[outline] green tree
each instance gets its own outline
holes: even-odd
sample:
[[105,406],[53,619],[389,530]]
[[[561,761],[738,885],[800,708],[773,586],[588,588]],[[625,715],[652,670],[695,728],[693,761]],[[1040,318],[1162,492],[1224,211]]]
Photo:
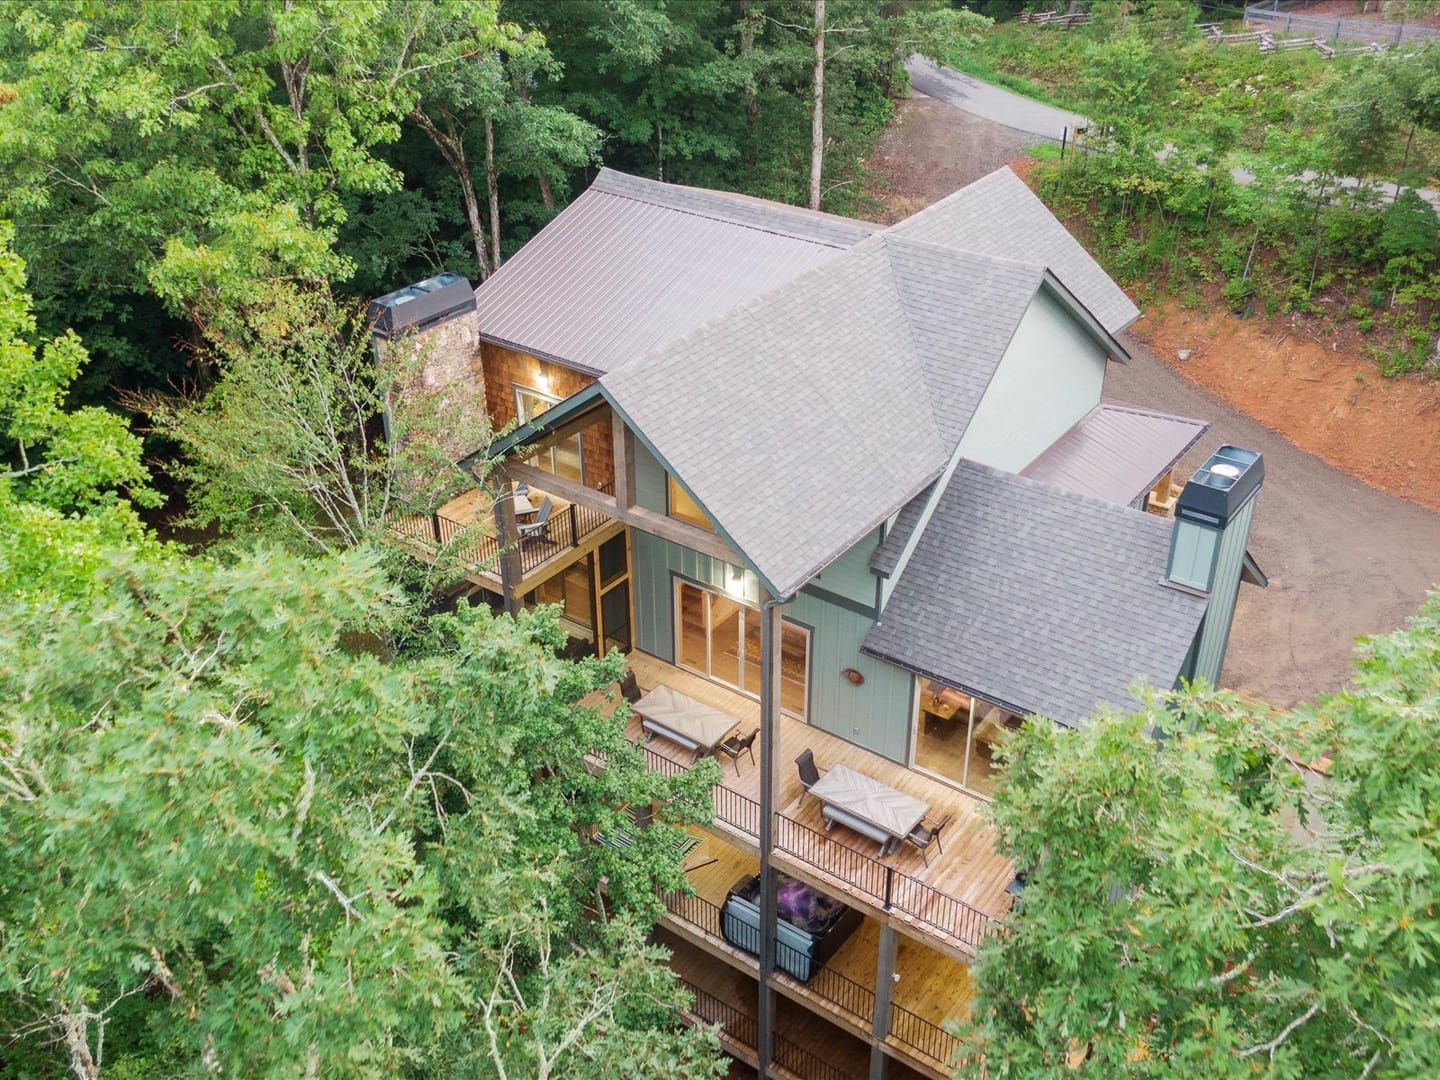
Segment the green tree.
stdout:
[[[684,887],[675,854],[676,823],[702,819],[716,767],[670,780],[649,772],[617,721],[577,702],[616,677],[618,661],[560,662],[553,653],[563,637],[553,610],[500,620],[471,608],[433,622],[429,647],[390,661],[368,646],[364,628],[397,616],[405,602],[365,550],[314,560],[268,550],[225,567],[203,559],[157,564],[118,549],[92,601],[7,604],[0,625],[0,1008],[8,1061],[25,1060],[29,1071],[77,1077],[215,1072],[228,1075],[709,1076],[717,1071],[716,1037],[679,1024],[683,995],[642,934],[658,908],[655,890]],[[625,853],[590,841],[594,828],[617,828],[624,801],[659,803],[656,821]]]
[[[988,1075],[1414,1077],[1440,1069],[1433,967],[1440,936],[1440,862],[1433,829],[1440,811],[1440,609],[1437,593],[1405,629],[1366,641],[1351,689],[1290,714],[1277,713],[1223,693],[1153,694],[1134,716],[1101,715],[1078,730],[1031,723],[1008,748],[1009,763],[993,809],[1003,846],[1029,874],[1022,902],[1011,918],[1011,932],[988,945],[976,969],[978,992],[967,1034],[967,1060]],[[1334,760],[1329,780],[1293,763],[1324,752]]]
[[133,506],[156,506],[159,501],[141,458],[141,444],[122,417],[97,406],[66,409],[66,397],[88,358],[78,337],[70,331],[37,347],[33,342],[35,323],[26,286],[24,261],[11,250],[12,229],[0,221],[0,441],[0,598],[46,591],[63,596],[83,593],[103,564],[102,547],[119,543],[150,544]]

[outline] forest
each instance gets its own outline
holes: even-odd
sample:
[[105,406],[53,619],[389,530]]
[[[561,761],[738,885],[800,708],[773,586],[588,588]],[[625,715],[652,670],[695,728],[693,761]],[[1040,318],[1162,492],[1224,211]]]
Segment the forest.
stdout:
[[[373,363],[364,302],[443,268],[483,281],[603,165],[850,213],[863,205],[864,159],[905,87],[904,59],[916,50],[1035,79],[1097,118],[1090,151],[1056,162],[1040,181],[1116,271],[1181,290],[1215,286],[1233,306],[1317,307],[1333,296],[1397,341],[1432,338],[1435,216],[1337,193],[1345,174],[1423,185],[1433,153],[1431,54],[1329,68],[1296,54],[1262,61],[1197,40],[1190,5],[1124,5],[1063,39],[927,0],[574,0],[570,1],[234,0],[204,4],[18,0],[0,31],[0,1061],[0,1077],[722,1077],[728,1068],[717,1030],[681,1018],[690,999],[649,937],[666,893],[687,888],[676,841],[712,816],[713,760],[668,777],[651,771],[614,716],[623,656],[569,658],[555,607],[509,615],[433,601],[457,565],[411,559],[392,522],[477,482],[436,447],[437,431],[481,445],[485,424],[400,400],[410,369]],[[1101,713],[1083,731],[1031,724],[1016,738],[991,816],[1001,847],[1028,875],[1023,903],[978,960],[958,1076],[1426,1076],[1440,1069],[1435,987],[1440,781],[1440,602],[1432,598],[1406,628],[1364,641],[1351,687],[1285,714],[1214,691],[1148,694],[1134,715]],[[205,543],[154,526],[176,489]],[[1393,102],[1358,128],[1332,100]],[[1317,796],[1298,763],[1323,762],[1332,780]],[[1417,340],[1390,348],[1395,369],[1419,364]],[[1383,98],[1343,98],[1372,77],[1388,88]],[[1242,186],[1217,166],[1235,160],[1259,178]],[[643,832],[626,806],[659,807]]]

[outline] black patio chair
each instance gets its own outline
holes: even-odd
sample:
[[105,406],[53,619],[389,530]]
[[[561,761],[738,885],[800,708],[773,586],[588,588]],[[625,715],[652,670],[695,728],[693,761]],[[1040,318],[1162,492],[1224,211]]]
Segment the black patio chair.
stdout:
[[734,763],[737,778],[740,774],[738,759],[742,753],[748,752],[753,766],[756,762],[754,754],[754,743],[759,733],[758,727],[745,735],[736,735],[723,741],[715,746],[715,752],[730,757]]
[[932,823],[928,820],[924,820],[910,832],[906,839],[910,843],[919,849],[928,867],[928,847],[933,843],[943,855],[943,847],[939,842],[940,833],[951,819],[952,815],[947,813],[938,823]]
[[631,670],[627,670],[619,681],[619,689],[622,696],[625,700],[633,705],[643,696],[643,692],[639,687],[635,673]]
[[821,778],[822,772],[815,765],[813,753],[810,748],[806,748],[795,760],[803,790],[799,805],[803,805],[804,797]]

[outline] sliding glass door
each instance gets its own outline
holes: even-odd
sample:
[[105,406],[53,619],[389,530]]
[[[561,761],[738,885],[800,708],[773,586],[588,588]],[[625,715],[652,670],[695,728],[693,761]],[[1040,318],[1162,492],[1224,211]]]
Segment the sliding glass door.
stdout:
[[[683,667],[750,696],[758,698],[761,685],[761,626],[759,610],[726,595],[679,580],[676,584],[677,663]],[[785,621],[783,625],[781,648],[781,710],[799,719],[805,719],[807,707],[809,630]]]

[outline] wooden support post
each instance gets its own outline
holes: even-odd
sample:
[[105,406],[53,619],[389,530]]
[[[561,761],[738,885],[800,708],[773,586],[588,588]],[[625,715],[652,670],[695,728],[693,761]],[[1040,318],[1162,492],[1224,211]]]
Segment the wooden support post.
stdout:
[[509,482],[503,475],[495,479],[504,495],[494,502],[494,514],[497,530],[497,539],[500,547],[499,566],[502,588],[502,597],[505,611],[514,617],[521,609],[517,591],[523,575],[519,549],[519,537],[513,501],[509,496]]
[[612,413],[612,434],[614,477],[614,493],[617,505],[622,511],[635,506],[636,490],[635,463],[635,445],[633,433],[617,413]]
[[896,979],[895,967],[898,950],[898,934],[889,923],[881,925],[877,956],[875,994],[875,1008],[872,1024],[872,1031],[877,1041],[872,1047],[869,1080],[885,1080],[889,1058],[881,1046],[889,1032],[893,990]]
[[775,970],[778,909],[776,872],[773,865],[774,825],[780,774],[777,751],[780,744],[781,658],[783,602],[768,598],[761,606],[760,814],[758,842],[761,875],[759,985],[757,1057],[759,1077],[767,1077],[773,1056],[776,1005],[771,976]]

